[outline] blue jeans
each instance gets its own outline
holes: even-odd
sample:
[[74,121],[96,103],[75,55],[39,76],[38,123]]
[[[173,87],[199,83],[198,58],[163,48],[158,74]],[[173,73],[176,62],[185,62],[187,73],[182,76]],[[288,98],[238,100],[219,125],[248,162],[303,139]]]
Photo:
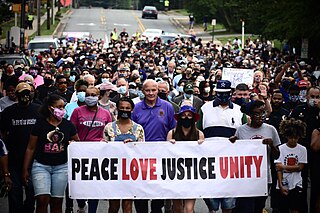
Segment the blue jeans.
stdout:
[[67,163],[62,164],[53,166],[49,165],[45,165],[40,163],[35,160],[34,160],[32,168],[32,178],[34,185],[35,196],[42,195],[50,195],[51,197],[62,198],[64,197],[65,190],[67,185],[68,173],[68,168]]
[[[24,187],[23,185],[22,180],[22,169],[23,168],[10,166],[9,171],[11,175],[12,184],[12,188],[11,189],[8,193],[9,213],[15,213],[19,212],[24,213],[33,213],[35,208],[35,203],[33,186],[31,178],[29,180],[29,185]],[[25,200],[23,200],[23,187],[25,190]]]

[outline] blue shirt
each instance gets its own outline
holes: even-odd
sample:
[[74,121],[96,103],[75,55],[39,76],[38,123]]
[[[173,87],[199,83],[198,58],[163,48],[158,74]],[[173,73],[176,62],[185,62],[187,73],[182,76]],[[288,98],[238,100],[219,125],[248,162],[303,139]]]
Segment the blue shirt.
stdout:
[[68,103],[65,107],[66,113],[64,117],[69,120],[70,120],[72,114],[75,108],[77,108],[80,106],[76,103],[78,102],[72,102]]
[[148,106],[144,100],[136,104],[134,110],[132,114],[132,120],[141,125],[145,132],[145,141],[166,141],[167,135],[168,132],[175,127],[176,123],[174,116],[174,109],[172,105],[167,101],[163,100],[158,97],[155,106],[152,107]]

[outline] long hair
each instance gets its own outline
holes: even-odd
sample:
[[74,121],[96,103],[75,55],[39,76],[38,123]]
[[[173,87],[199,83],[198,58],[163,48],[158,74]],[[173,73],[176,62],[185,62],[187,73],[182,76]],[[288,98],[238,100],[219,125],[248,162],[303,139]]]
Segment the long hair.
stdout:
[[187,135],[184,135],[183,130],[182,132],[182,127],[180,115],[174,132],[173,138],[177,141],[197,141],[199,138],[199,132],[196,126],[194,118],[194,114],[193,117],[193,123],[189,132]]
[[45,118],[47,118],[51,116],[51,111],[49,110],[49,106],[51,106],[56,102],[60,100],[62,100],[64,99],[60,96],[56,94],[52,94],[52,95],[47,96],[44,100],[42,105],[39,110],[40,114]]

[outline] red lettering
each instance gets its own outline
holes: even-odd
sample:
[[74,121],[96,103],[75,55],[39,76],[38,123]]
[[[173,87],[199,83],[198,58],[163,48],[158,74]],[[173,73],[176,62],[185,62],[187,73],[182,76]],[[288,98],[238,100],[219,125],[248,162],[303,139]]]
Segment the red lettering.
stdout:
[[222,178],[226,179],[228,175],[228,157],[221,157],[219,158],[220,166],[220,173]]
[[245,159],[245,164],[247,167],[247,177],[250,178],[251,178],[251,168],[252,160],[252,156],[246,156]]
[[240,178],[244,178],[244,156],[240,156]]
[[129,176],[126,172],[126,160],[124,157],[122,160],[122,180],[129,180]]
[[152,158],[148,161],[150,161],[149,166],[150,164],[150,180],[157,180],[157,175],[155,174],[156,172],[156,166],[155,168],[156,162],[156,158]]
[[138,178],[139,172],[139,166],[137,161],[134,157],[134,160],[133,158],[130,164],[130,174],[132,179],[135,180]]
[[254,156],[253,155],[253,159],[256,167],[256,177],[260,177],[261,175],[261,165],[263,157],[264,156],[258,156],[260,157]]
[[141,171],[142,176],[142,180],[146,180],[148,171],[148,159],[139,159]]
[[238,157],[230,157],[230,178],[239,178],[238,163]]

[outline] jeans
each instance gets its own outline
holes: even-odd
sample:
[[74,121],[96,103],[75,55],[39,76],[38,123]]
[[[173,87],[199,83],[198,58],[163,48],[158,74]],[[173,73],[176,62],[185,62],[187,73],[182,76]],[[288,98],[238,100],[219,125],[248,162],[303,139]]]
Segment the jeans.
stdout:
[[[9,213],[15,213],[19,212],[24,213],[33,213],[35,208],[35,203],[33,185],[30,177],[28,186],[23,187],[22,178],[22,168],[20,167],[14,167],[10,166],[9,171],[11,175],[12,184],[12,188],[11,189],[8,193]],[[26,198],[27,199],[23,200],[23,188],[25,189],[25,194]]]

